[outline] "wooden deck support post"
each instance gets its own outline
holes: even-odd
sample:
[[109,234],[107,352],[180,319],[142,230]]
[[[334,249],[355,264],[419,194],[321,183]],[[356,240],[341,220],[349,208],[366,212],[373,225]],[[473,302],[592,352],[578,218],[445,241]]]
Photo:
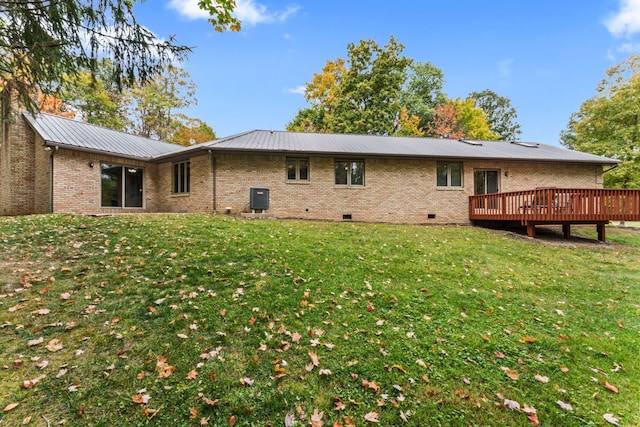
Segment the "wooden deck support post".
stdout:
[[606,224],[604,223],[598,223],[597,226],[598,241],[605,242],[606,240],[606,228],[605,230]]
[[563,224],[562,226],[564,238],[566,239],[570,239],[571,237],[571,224]]
[[536,235],[535,224],[529,223],[527,223],[527,233],[528,237],[535,238]]

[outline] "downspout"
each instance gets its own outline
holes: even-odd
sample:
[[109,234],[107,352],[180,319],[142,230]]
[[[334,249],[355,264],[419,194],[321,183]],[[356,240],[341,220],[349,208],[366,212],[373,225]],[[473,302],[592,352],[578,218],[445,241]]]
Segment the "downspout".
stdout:
[[58,152],[59,148],[58,146],[54,146],[52,150],[51,149],[50,160],[50,187],[49,208],[49,212],[52,213],[54,212],[54,207],[53,205],[54,201],[53,197],[54,189],[54,155]]
[[211,157],[212,175],[212,202],[213,204],[212,209],[212,213],[217,213],[217,164],[215,155],[212,150],[207,150]]

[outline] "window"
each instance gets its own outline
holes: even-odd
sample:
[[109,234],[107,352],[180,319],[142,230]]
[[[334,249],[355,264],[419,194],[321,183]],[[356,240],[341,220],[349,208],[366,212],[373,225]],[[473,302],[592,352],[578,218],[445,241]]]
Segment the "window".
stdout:
[[176,194],[190,193],[190,161],[186,161],[173,164],[173,193]]
[[334,164],[335,180],[335,185],[358,186],[364,186],[364,160],[336,160]]
[[461,163],[437,163],[437,187],[462,187],[463,182],[462,178],[463,174],[463,169]]
[[292,181],[309,181],[309,160],[305,158],[290,158],[286,160],[287,180]]
[[106,164],[101,164],[101,207],[136,207],[140,208],[143,207],[143,170],[140,168],[129,167]]

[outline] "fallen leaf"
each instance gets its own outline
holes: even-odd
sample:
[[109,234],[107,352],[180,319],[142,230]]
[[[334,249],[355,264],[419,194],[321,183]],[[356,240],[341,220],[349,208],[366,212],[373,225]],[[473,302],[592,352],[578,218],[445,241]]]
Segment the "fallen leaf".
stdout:
[[56,352],[65,347],[59,339],[53,339],[48,342],[46,349],[50,351],[51,352]]
[[147,394],[142,394],[140,393],[133,396],[132,395],[132,399],[133,403],[140,404],[146,404],[151,398],[151,396]]
[[292,413],[288,413],[285,417],[285,422],[284,420],[285,427],[293,427],[296,421],[295,416],[296,415]]
[[516,370],[510,369],[506,369],[505,372],[508,377],[513,380],[519,380],[519,374]]
[[427,368],[427,366],[425,362],[421,359],[417,359],[416,361],[416,365],[417,364],[422,367],[425,368]]
[[600,381],[606,389],[611,391],[615,393],[619,393],[619,392],[618,388],[611,384],[603,378]]
[[312,352],[308,352],[309,355],[311,359],[313,366],[319,366],[319,357],[316,353]]
[[187,373],[187,379],[192,380],[196,378],[198,374],[198,372],[194,369]]
[[504,400],[504,404],[508,409],[519,411],[521,407],[520,406],[519,402],[513,400],[507,399]]
[[376,383],[372,381],[373,382],[370,382],[366,380],[362,380],[362,386],[368,389],[374,390],[374,391],[377,396],[380,392],[380,386]]
[[378,423],[379,421],[379,413],[375,411],[373,411],[368,413],[364,416],[365,420],[371,423]]
[[539,381],[543,383],[548,383],[549,381],[549,377],[540,375],[541,374],[536,374],[534,378]]
[[205,396],[202,396],[202,398],[206,404],[212,406],[218,403],[219,400],[217,399],[210,399]]
[[189,409],[190,415],[189,419],[196,419],[198,415],[199,411],[200,410],[196,407],[190,407]]
[[168,357],[160,355],[157,358],[156,370],[158,371],[160,378],[166,378],[170,376],[176,368],[175,366],[172,366],[167,363]]
[[27,389],[33,388],[36,384],[46,377],[45,374],[31,380],[27,380],[23,381],[23,387]]
[[495,350],[494,355],[497,357],[501,359],[505,358],[505,356],[502,352],[498,351],[496,351]]
[[30,339],[27,343],[27,347],[28,345],[29,347],[37,345],[43,343],[44,339],[43,337],[39,337],[39,338],[31,340]]
[[537,426],[539,425],[539,420],[537,414],[533,413],[529,414],[528,413],[528,418],[530,421],[532,425]]
[[234,426],[236,422],[236,418],[235,415],[232,415],[229,419],[229,426]]
[[11,307],[7,310],[10,312],[14,312],[21,309],[25,307],[24,305],[16,305]]
[[606,421],[616,426],[620,426],[619,421],[618,419],[613,416],[613,414],[612,414],[606,413],[608,414],[604,414],[603,417],[605,420]]
[[315,408],[313,413],[311,415],[310,421],[310,425],[313,427],[321,427],[325,424],[322,420],[324,413],[325,412],[318,412],[318,408]]
[[210,417],[202,417],[200,420],[199,424],[202,425],[208,425],[209,423]]
[[563,402],[564,401],[558,400],[556,403],[563,409],[570,411],[573,411],[571,404]]
[[32,416],[28,416],[24,418],[22,422],[22,425],[28,425],[30,422],[32,418]]
[[537,338],[532,337],[528,336],[524,336],[526,337],[522,337],[519,341],[522,343],[533,343],[537,341]]
[[7,412],[15,408],[21,404],[19,402],[15,402],[7,405],[3,410],[5,412]]

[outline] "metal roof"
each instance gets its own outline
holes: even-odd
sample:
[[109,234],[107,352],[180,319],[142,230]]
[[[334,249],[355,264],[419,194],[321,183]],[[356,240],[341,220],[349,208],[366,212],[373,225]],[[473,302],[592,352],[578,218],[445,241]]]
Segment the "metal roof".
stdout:
[[185,147],[113,130],[79,121],[69,119],[51,114],[41,113],[35,116],[26,112],[22,114],[33,128],[45,141],[46,145],[51,145],[86,151],[102,152],[126,157],[149,160],[162,155],[182,151]]
[[479,141],[389,136],[287,132],[255,130],[188,147],[177,145],[112,130],[102,127],[49,114],[41,113],[36,116],[25,112],[24,116],[34,129],[48,144],[80,150],[107,153],[132,158],[157,161],[169,160],[177,156],[183,157],[199,151],[226,152],[248,152],[268,154],[345,156],[352,157],[390,157],[476,160],[531,161],[585,163],[604,165],[613,165],[621,162],[617,160],[538,143],[491,141]]
[[375,157],[441,158],[446,159],[485,160],[489,159],[511,161],[537,161],[591,163],[603,165],[621,163],[617,160],[545,144],[521,142],[454,140],[448,139],[363,135],[304,133],[256,130],[205,143],[199,145],[215,151],[248,151],[268,153],[304,154]]

